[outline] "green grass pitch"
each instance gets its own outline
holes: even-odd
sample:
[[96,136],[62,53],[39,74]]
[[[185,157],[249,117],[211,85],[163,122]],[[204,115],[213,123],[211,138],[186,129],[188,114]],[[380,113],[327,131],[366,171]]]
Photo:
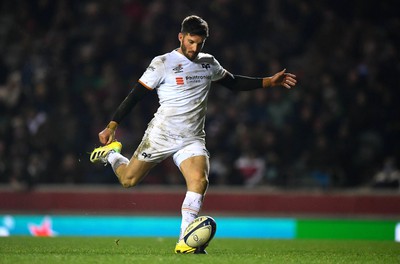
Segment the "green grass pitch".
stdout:
[[394,263],[400,263],[400,244],[388,241],[374,241],[326,240],[273,240],[251,239],[223,239],[215,238],[211,243],[208,249],[208,255],[178,255],[173,252],[175,239],[171,238],[81,237],[62,237],[44,238],[16,236],[0,238],[0,263],[27,263],[31,264],[38,263],[42,264],[59,263],[109,263],[152,263],[220,263],[233,264],[256,263]]

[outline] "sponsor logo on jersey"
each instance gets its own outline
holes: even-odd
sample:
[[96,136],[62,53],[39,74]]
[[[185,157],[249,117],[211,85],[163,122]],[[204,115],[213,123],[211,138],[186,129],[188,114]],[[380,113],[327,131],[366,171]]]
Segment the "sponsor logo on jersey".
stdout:
[[179,85],[183,85],[184,84],[184,80],[183,77],[176,77],[176,84]]
[[189,83],[199,83],[204,80],[211,80],[211,76],[209,75],[197,75],[193,76],[186,76],[185,78],[188,84]]
[[177,64],[179,65],[172,69],[174,72],[175,73],[182,73],[183,72],[183,68],[181,64]]

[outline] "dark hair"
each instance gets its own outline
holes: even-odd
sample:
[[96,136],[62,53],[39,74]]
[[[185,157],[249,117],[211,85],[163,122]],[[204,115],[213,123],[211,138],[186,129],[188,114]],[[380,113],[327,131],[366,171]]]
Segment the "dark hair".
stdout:
[[209,36],[209,31],[207,22],[200,17],[195,15],[191,15],[191,16],[186,17],[183,21],[181,25],[181,32],[184,33],[188,33],[193,35],[197,35],[207,37]]

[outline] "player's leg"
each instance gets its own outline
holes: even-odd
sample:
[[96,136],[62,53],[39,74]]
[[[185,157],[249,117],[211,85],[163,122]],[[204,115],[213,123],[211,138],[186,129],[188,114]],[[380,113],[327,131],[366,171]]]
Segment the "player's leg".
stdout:
[[105,164],[110,163],[113,169],[121,184],[125,187],[132,187],[139,183],[157,163],[155,162],[138,160],[136,153],[134,155],[129,161],[127,158],[120,154],[122,147],[122,143],[115,141],[110,144],[102,147],[96,148],[91,154],[90,159],[92,163],[100,162]]
[[178,166],[182,173],[186,182],[187,190],[182,206],[182,218],[180,239],[182,239],[183,233],[188,225],[196,218],[201,208],[205,194],[207,190],[208,186],[209,162],[209,154],[205,146],[205,141],[201,138],[195,140],[191,140],[189,144],[188,144],[173,155],[174,162]]
[[183,161],[180,166],[180,169],[185,179],[187,187],[187,191],[181,208],[182,216],[181,230],[180,239],[184,238],[183,237],[183,233],[188,225],[197,217],[202,206],[203,202],[204,196],[208,187],[208,183],[209,161],[207,156],[194,156]]
[[207,191],[208,186],[209,160],[207,152],[207,155],[194,156],[186,159],[181,162],[180,169],[185,179],[187,187],[187,191],[181,208],[182,217],[179,240],[175,248],[175,253],[206,253],[204,248],[192,248],[184,243],[183,238],[184,232],[187,227],[198,215],[201,209],[206,191]]
[[182,161],[180,165],[180,169],[185,179],[188,191],[196,193],[203,195],[206,193],[208,186],[209,162],[208,156],[202,155],[197,155],[199,156],[194,156],[186,159]]
[[122,186],[126,188],[132,187],[138,184],[149,172],[157,163],[142,161],[133,156],[130,161],[129,161],[119,153],[112,153],[108,158],[111,165]]

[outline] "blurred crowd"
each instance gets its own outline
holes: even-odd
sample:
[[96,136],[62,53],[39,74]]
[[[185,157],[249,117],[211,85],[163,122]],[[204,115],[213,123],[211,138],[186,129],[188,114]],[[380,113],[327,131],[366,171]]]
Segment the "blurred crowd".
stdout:
[[[226,0],[204,1],[158,0],[151,1],[137,0],[102,1],[70,0],[22,0],[18,1],[2,0],[0,6],[0,183],[31,188],[38,184],[118,183],[110,167],[89,163],[89,153],[99,144],[97,135],[108,123],[114,111],[146,68],[153,57],[170,51],[178,46],[177,36],[183,17],[192,14],[201,15],[210,25],[210,35],[203,51],[213,54],[224,67],[232,73],[253,76],[268,76],[284,68],[298,76],[298,86],[292,90],[281,88],[235,93],[222,87],[211,87],[206,128],[208,149],[211,154],[210,181],[216,185],[242,185],[250,188],[259,185],[280,186],[288,188],[310,187],[323,189],[362,186],[398,188],[399,176],[397,166],[400,156],[400,57],[400,19],[390,1],[358,1],[276,0],[254,1]],[[140,141],[147,124],[158,107],[158,97],[153,93],[145,98],[120,125],[116,136],[123,144],[123,153],[130,157]],[[142,184],[183,184],[183,180],[173,162],[169,158],[153,170]]]

